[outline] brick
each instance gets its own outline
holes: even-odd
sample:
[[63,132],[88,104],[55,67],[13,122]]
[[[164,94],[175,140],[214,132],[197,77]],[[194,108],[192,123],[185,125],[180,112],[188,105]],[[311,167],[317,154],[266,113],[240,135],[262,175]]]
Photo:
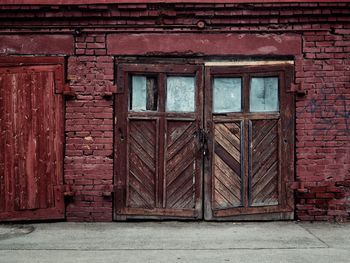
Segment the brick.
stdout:
[[105,43],[87,43],[87,48],[92,49],[104,49],[105,47]]
[[316,193],[316,198],[325,199],[332,199],[336,196],[332,193]]

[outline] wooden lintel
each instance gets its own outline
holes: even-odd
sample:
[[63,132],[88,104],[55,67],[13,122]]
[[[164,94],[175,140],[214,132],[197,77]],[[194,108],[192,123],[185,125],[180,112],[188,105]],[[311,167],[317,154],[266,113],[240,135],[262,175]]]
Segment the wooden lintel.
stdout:
[[222,67],[231,66],[251,66],[278,65],[294,65],[294,61],[292,60],[269,60],[263,61],[265,60],[257,61],[246,61],[243,60],[239,61],[209,61],[204,63],[206,67],[207,66],[219,66],[217,67],[224,66]]

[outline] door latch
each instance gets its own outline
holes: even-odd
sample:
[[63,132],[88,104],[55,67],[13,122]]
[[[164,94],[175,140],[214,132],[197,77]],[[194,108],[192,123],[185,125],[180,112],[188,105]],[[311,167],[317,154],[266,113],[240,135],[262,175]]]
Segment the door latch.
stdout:
[[199,136],[200,148],[202,152],[203,157],[208,155],[208,137],[206,131],[204,129],[200,129],[199,132]]

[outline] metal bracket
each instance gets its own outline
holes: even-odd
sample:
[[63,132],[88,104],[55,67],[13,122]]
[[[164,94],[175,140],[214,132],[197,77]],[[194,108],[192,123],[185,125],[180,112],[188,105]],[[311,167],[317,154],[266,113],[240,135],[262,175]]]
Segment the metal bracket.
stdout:
[[117,91],[117,86],[115,85],[108,85],[106,88],[105,92],[102,93],[104,94],[100,95],[105,99],[111,99],[113,96]]
[[68,84],[65,84],[63,88],[64,88],[63,91],[63,95],[67,98],[75,98],[76,95],[74,91],[73,92]]
[[72,190],[70,185],[65,185],[67,184],[63,185],[62,184],[62,189],[64,197],[73,197],[75,194],[76,193]]

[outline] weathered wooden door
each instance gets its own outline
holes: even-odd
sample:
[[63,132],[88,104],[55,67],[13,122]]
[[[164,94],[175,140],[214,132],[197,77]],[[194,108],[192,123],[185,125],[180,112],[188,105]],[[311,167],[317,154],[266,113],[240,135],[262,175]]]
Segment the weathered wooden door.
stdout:
[[116,99],[116,121],[115,131],[116,155],[115,206],[115,220],[122,220],[133,218],[181,218],[198,219],[202,217],[202,156],[201,147],[203,119],[203,87],[202,67],[190,65],[172,65],[158,64],[154,65],[138,64],[120,64],[117,69],[118,79],[118,93]]
[[63,159],[64,123],[62,96],[56,94],[62,86],[63,65],[51,65],[57,62],[53,59],[48,59],[45,65],[24,65],[31,59],[25,59],[21,66],[17,63],[6,62],[0,65],[0,199],[0,221],[21,220],[56,219],[64,218],[64,204],[62,188],[63,178]]
[[[122,220],[133,218],[186,218],[199,219],[203,217],[202,211],[206,220],[289,219],[293,217],[293,194],[287,183],[293,181],[294,167],[294,103],[293,94],[288,92],[290,77],[290,68],[286,66],[272,67],[205,67],[205,90],[202,86],[202,67],[190,65],[134,64],[119,64],[118,69],[118,94],[116,100],[116,127],[115,137],[116,147],[115,220]],[[204,193],[202,194],[202,177],[204,177]]]
[[209,220],[248,220],[293,219],[293,191],[287,186],[293,181],[294,167],[294,102],[293,93],[288,92],[289,87],[291,68],[286,66],[274,67],[206,67],[206,89],[207,93],[206,108],[206,125],[209,141],[209,160],[205,176],[205,218]]

